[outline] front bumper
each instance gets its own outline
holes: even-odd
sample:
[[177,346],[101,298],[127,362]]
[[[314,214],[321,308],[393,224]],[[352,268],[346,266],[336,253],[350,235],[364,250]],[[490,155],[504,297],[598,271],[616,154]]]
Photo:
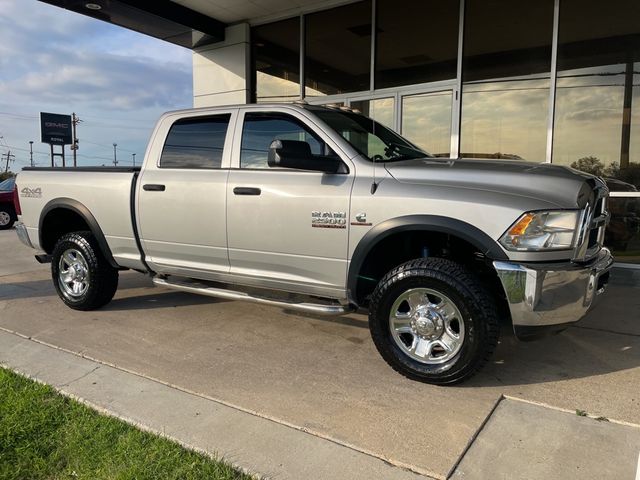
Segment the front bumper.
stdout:
[[21,222],[16,222],[15,227],[16,232],[19,239],[23,244],[30,248],[35,248],[30,239],[26,226]]
[[575,322],[582,318],[595,303],[604,291],[608,282],[610,269],[613,263],[613,257],[608,249],[603,248],[595,259],[585,264],[568,263],[525,264],[497,261],[493,263],[505,291],[514,328],[517,337],[523,339],[534,337],[546,330],[558,330],[558,326]]

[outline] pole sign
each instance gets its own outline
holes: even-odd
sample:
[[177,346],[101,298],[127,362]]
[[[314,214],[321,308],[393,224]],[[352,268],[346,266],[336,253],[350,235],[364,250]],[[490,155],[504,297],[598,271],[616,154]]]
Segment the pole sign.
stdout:
[[72,144],[72,121],[70,115],[66,115],[40,112],[41,128],[41,142],[53,145],[63,145]]

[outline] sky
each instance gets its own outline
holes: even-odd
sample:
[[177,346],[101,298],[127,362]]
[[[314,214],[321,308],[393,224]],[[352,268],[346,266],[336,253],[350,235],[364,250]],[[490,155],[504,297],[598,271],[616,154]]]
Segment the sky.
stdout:
[[[79,139],[78,165],[113,165],[113,143],[117,143],[118,165],[132,165],[132,153],[136,153],[136,164],[143,159],[147,142],[156,121],[164,111],[192,107],[192,54],[190,50],[141,34],[34,0],[0,0],[0,156],[10,149],[16,160],[10,167],[14,172],[29,164],[29,141],[33,140],[34,160],[38,166],[50,165],[49,146],[40,142],[39,112],[66,114],[76,113],[81,120],[76,134]],[[67,162],[73,157],[68,145],[66,151]],[[6,166],[2,157],[1,171]]]

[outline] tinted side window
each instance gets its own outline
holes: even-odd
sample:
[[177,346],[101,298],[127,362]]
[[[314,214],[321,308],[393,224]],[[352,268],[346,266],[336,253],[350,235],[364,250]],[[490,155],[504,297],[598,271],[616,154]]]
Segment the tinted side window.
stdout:
[[296,119],[284,114],[246,113],[243,130],[240,163],[241,168],[269,168],[267,163],[269,146],[275,139],[304,141],[309,144],[313,155],[319,155],[332,154],[324,142],[304,125]]
[[178,120],[172,126],[167,137],[161,156],[160,163],[160,168],[176,168],[211,169],[220,168],[221,164],[227,128],[230,120],[230,113],[216,116]]

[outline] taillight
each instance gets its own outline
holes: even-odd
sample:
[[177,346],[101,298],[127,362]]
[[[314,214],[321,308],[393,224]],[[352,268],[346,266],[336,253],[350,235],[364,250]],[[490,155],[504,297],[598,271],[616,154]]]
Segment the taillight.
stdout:
[[14,208],[17,215],[22,215],[21,209],[18,192],[18,188],[17,183],[14,187],[13,194],[13,198]]

